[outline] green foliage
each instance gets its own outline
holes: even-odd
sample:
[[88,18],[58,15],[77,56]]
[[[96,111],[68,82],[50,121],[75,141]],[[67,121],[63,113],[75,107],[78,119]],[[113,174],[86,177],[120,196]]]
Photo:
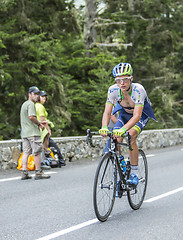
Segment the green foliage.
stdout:
[[105,3],[103,11],[98,12],[95,24],[97,34],[96,43],[115,43],[118,47],[109,47],[93,44],[91,49],[86,49],[84,38],[84,29],[85,20],[84,11],[78,12],[74,6],[74,1],[58,0],[9,0],[0,2],[0,120],[0,139],[19,138],[18,126],[20,128],[19,115],[21,105],[27,98],[27,93],[30,86],[36,85],[42,90],[46,90],[48,94],[48,102],[46,106],[50,120],[54,122],[56,126],[52,136],[85,135],[87,127],[96,130],[101,127],[101,121],[107,94],[108,87],[113,84],[112,69],[119,62],[130,62],[134,70],[134,82],[138,82],[144,85],[152,104],[158,122],[150,121],[146,129],[182,127],[183,117],[183,100],[182,95],[183,87],[183,46],[182,41],[183,31],[180,26],[183,20],[183,7],[181,2],[170,0],[166,1],[154,0],[134,1],[128,0],[122,1],[118,0],[108,1],[110,0],[101,1]]

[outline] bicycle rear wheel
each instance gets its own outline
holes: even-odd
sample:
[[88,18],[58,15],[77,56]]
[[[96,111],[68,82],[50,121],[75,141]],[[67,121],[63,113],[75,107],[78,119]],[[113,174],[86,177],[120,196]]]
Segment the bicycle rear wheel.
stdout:
[[106,153],[102,158],[97,168],[95,177],[94,182],[93,197],[94,207],[95,213],[98,219],[103,222],[106,221],[110,214],[112,210],[114,204],[116,191],[117,175],[117,169],[115,164],[114,166],[114,161],[112,155],[111,157],[111,153]]
[[146,156],[144,152],[140,149],[139,150],[138,168],[138,174],[139,182],[136,187],[131,189],[128,192],[127,190],[128,201],[132,209],[136,210],[140,208],[143,202],[145,196],[147,184],[148,174],[148,168]]

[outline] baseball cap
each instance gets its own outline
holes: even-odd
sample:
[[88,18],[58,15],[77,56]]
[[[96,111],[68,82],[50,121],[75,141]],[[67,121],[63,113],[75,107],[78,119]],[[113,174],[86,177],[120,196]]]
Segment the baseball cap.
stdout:
[[40,91],[39,95],[43,97],[43,96],[47,96],[47,93],[44,91]]
[[29,88],[29,93],[33,92],[34,93],[39,93],[41,91],[35,86],[33,86]]

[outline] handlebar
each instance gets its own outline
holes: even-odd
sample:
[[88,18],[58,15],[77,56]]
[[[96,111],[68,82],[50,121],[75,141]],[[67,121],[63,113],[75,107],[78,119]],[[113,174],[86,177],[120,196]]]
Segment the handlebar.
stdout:
[[[89,145],[89,143],[91,147],[95,147],[93,144],[92,140],[92,136],[95,135],[99,135],[99,131],[91,132],[91,130],[89,129],[87,129],[87,133],[86,144]],[[131,146],[131,136],[128,131],[122,136],[125,136],[127,140],[127,144],[121,144],[128,147],[130,151],[133,151],[133,148]],[[109,137],[112,139],[113,139],[113,134],[112,132],[108,132],[107,135]]]
[[100,133],[98,131],[94,132],[91,132],[90,129],[87,129],[87,133],[86,144],[89,145],[89,143],[91,147],[95,147],[93,144],[92,140],[92,136],[94,135],[98,135]]

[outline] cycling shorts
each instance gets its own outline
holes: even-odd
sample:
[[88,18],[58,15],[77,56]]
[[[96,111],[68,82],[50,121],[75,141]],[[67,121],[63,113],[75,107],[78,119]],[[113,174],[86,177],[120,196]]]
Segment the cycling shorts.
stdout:
[[[119,129],[123,127],[133,116],[133,114],[128,113],[123,109],[122,109],[119,116],[118,120],[115,125],[114,128],[115,129]],[[136,130],[139,135],[140,133],[144,128],[147,124],[150,118],[145,114],[143,112],[139,122],[133,127],[131,128]]]

